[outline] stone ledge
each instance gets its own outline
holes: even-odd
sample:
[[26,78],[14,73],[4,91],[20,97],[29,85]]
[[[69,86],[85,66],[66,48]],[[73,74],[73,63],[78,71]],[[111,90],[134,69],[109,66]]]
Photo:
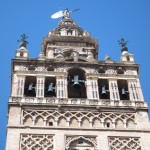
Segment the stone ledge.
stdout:
[[27,104],[41,104],[56,105],[56,106],[60,105],[64,105],[69,106],[67,105],[76,106],[95,106],[98,110],[100,106],[101,107],[103,107],[110,108],[108,107],[123,108],[134,108],[135,110],[140,109],[148,109],[147,103],[143,101],[139,101],[119,100],[113,100],[103,99],[95,100],[87,99],[69,98],[46,98],[28,97],[10,97],[9,99],[9,103],[13,103],[22,105]]
[[44,129],[48,130],[46,129],[51,130],[49,129],[56,130],[66,130],[64,131],[69,130],[67,131],[72,130],[81,130],[96,131],[113,131],[111,132],[115,131],[118,132],[116,131],[121,132],[146,132],[150,133],[150,129],[144,129],[146,130],[142,129],[136,129],[138,128],[134,129],[128,129],[130,128],[126,129],[128,128],[124,129],[126,128],[121,129],[107,128],[81,128],[77,127],[79,128],[75,128],[71,127],[73,128],[65,127],[45,127],[43,125],[41,129],[41,126],[35,126],[37,127],[33,126],[26,126],[22,125],[18,126],[9,126],[8,124],[7,128],[10,129],[8,128],[25,129],[37,129],[46,130]]

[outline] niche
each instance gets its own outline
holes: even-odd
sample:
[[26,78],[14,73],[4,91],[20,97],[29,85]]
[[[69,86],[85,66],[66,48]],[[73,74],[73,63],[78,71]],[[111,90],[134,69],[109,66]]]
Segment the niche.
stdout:
[[25,85],[24,94],[25,96],[34,97],[36,96],[36,77],[34,76],[27,76],[25,80]]
[[128,85],[127,80],[118,80],[117,83],[118,81],[118,86],[120,98],[120,100],[129,100],[129,96]]
[[44,96],[47,97],[55,97],[56,95],[56,78],[54,77],[46,77],[45,80],[45,91]]
[[110,99],[109,85],[108,80],[106,79],[98,79],[98,83],[99,91],[100,99]]
[[79,68],[73,68],[69,70],[68,73],[68,98],[84,98],[88,97],[86,95],[85,78],[85,71]]

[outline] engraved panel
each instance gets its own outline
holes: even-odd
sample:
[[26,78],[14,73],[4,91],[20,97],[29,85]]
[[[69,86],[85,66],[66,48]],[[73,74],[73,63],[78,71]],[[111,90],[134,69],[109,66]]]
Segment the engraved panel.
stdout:
[[21,134],[20,146],[20,150],[53,150],[53,136],[51,135],[37,134],[33,135],[35,134]]
[[141,148],[139,138],[133,137],[109,137],[108,140],[109,138],[109,142],[110,150],[141,150]]

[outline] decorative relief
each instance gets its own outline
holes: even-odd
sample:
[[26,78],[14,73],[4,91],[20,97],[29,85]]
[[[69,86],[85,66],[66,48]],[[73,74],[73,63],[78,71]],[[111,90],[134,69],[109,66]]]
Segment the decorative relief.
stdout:
[[119,101],[114,101],[114,105],[117,106],[119,106]]
[[113,69],[109,69],[107,70],[106,70],[105,74],[118,74],[115,72],[117,71]]
[[109,144],[110,150],[141,150],[141,148],[139,138],[133,137],[111,137],[107,138],[109,139]]
[[53,137],[52,135],[36,134],[21,134],[21,139],[20,150],[53,150]]
[[143,107],[144,106],[144,102],[135,102],[135,105],[138,107]]
[[36,71],[47,71],[47,68],[42,66],[38,66],[40,67],[36,67],[35,70]]
[[25,98],[25,103],[33,103],[34,102],[34,98]]
[[124,74],[127,75],[133,75],[133,71],[131,70],[127,70],[127,72],[126,70]]
[[53,71],[58,72],[66,72],[66,69],[62,67],[58,68],[57,68]]
[[20,102],[21,100],[22,99],[18,97],[14,97],[13,99],[12,97],[12,102]]
[[[122,128],[123,128],[126,126],[128,128],[133,127],[131,128],[135,127],[135,114],[133,113],[115,113],[107,112],[109,113],[99,112],[90,112],[72,111],[64,111],[58,112],[60,111],[41,110],[21,110],[23,111],[22,115],[23,114],[21,119],[23,120],[23,124],[27,125],[29,121],[31,125],[35,125],[34,121],[35,122],[36,122],[38,126],[39,124],[43,126],[44,124],[47,125],[48,125],[48,121],[50,117],[51,118],[53,123],[53,127],[55,124],[55,126],[59,125],[62,119],[63,119],[63,121],[62,125],[66,126],[66,123],[68,127],[74,127],[73,122],[76,122],[76,127],[84,127],[88,128],[95,127],[100,127],[98,128],[104,127],[104,126],[107,122],[109,119],[109,123],[117,125],[119,120],[123,123],[125,123],[125,126],[123,124]],[[38,123],[39,121],[40,119],[40,123]],[[46,124],[44,123],[46,120]],[[115,127],[117,126],[112,126]],[[32,119],[32,123],[31,121]],[[102,124],[103,122],[103,126]]]
[[132,105],[131,101],[123,101],[123,104],[126,106],[131,106]]
[[89,101],[90,105],[97,105],[98,104],[98,100],[91,100]]
[[15,66],[15,71],[28,71],[28,68],[24,65],[17,65],[19,66]]
[[55,102],[55,99],[46,99],[46,102],[52,104],[56,103]]
[[71,100],[71,104],[77,104],[77,100],[73,100],[75,99]]
[[38,103],[42,103],[43,102],[43,98],[38,98]]
[[[65,149],[67,150],[71,150],[72,146],[74,147],[72,148],[77,148],[78,146],[79,148],[79,143],[82,142],[81,144],[82,144],[80,147],[85,148],[89,148],[86,150],[93,150],[93,148],[96,150],[97,150],[97,142],[96,137],[82,136],[66,136],[66,144]],[[84,143],[88,143],[88,145],[86,144]]]
[[90,73],[98,73],[98,71],[94,69],[90,69],[89,72]]
[[110,101],[106,100],[102,100],[102,105],[106,105],[106,106],[110,105]]
[[60,99],[59,102],[59,104],[67,104],[68,100],[66,99]]
[[86,100],[82,100],[81,99],[80,104],[84,104],[82,105],[86,104]]

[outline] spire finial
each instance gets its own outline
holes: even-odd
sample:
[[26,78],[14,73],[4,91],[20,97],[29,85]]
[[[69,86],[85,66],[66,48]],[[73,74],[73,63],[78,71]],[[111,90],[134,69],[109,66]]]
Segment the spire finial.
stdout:
[[124,38],[121,38],[121,40],[118,40],[119,45],[121,45],[121,51],[123,52],[124,51],[128,51],[128,48],[126,46],[128,42],[129,41],[125,41]]
[[29,38],[25,35],[27,34],[22,34],[21,37],[21,39],[17,41],[20,42],[20,47],[25,47],[26,49],[27,44],[29,44],[27,40],[25,39]]

